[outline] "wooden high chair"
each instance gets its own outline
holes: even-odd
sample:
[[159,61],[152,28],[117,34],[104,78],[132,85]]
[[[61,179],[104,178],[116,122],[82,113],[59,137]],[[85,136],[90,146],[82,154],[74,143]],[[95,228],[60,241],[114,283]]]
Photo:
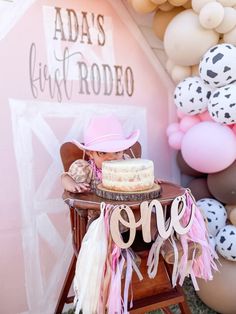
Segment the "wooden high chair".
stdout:
[[[135,273],[132,279],[133,297],[133,306],[129,313],[145,313],[160,308],[166,313],[171,313],[168,307],[169,305],[178,304],[182,313],[187,314],[191,313],[185,300],[182,288],[178,286],[173,288],[171,282],[171,266],[166,264],[160,256],[158,272],[154,279],[150,279],[147,274],[146,263],[148,251],[144,249],[143,243],[135,244],[141,258],[141,269],[144,279],[140,282]],[[99,203],[104,200],[95,195],[87,196],[80,195],[68,192],[64,192],[63,199],[69,204],[72,238],[72,242],[74,251],[59,297],[54,314],[61,314],[65,303],[69,303],[73,302],[73,296],[68,296],[75,272],[76,261],[81,245],[82,239],[86,232],[88,213],[88,209],[99,210]],[[84,152],[71,142],[66,142],[61,147],[60,152],[64,170],[68,171],[69,167],[75,160],[85,158]],[[184,188],[171,183],[165,182],[163,185],[163,196],[162,203],[167,207],[175,197],[184,193]],[[136,157],[141,157],[141,145],[137,141],[131,148],[125,151],[131,158]],[[140,202],[130,202],[129,206],[134,210],[139,210]],[[113,201],[109,201],[109,203],[118,203]],[[105,313],[96,313],[103,314]]]

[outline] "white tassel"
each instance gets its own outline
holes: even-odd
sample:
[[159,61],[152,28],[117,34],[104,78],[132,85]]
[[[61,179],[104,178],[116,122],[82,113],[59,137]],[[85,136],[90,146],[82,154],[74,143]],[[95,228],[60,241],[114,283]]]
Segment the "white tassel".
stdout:
[[82,309],[83,314],[90,314],[97,313],[100,295],[101,283],[103,278],[104,272],[105,263],[107,255],[107,247],[108,243],[105,226],[104,212],[105,208],[105,203],[101,203],[100,210],[101,210],[100,217],[93,221],[89,227],[88,230],[83,239],[80,251],[77,259],[75,275],[74,282],[74,289],[76,294],[75,301],[77,301],[75,314],[79,314]]
[[163,246],[164,239],[160,236],[158,235],[155,241],[152,245],[151,249],[150,249],[147,261],[148,270],[147,270],[149,278],[154,278],[156,275],[158,270],[159,260],[160,251],[162,244]]

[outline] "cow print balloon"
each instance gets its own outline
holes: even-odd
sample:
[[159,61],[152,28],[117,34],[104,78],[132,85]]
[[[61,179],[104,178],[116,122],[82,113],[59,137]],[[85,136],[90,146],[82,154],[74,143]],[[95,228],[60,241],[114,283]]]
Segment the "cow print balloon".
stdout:
[[219,230],[219,231],[216,237],[215,236],[216,244],[216,249],[218,253],[228,260],[232,261],[236,261],[236,226],[230,225],[228,225]]
[[215,237],[211,235],[209,235],[209,242],[212,249],[215,250],[216,244]]
[[203,56],[200,62],[199,67],[199,72],[200,76],[204,82],[212,87],[221,87],[236,82],[236,47],[231,44],[219,44],[210,48]]
[[219,123],[227,124],[228,125],[236,123],[236,85],[232,84],[231,85],[227,85],[223,87],[216,89],[211,96],[208,105],[208,110],[213,120],[214,120]]
[[214,236],[215,236],[220,229],[226,225],[227,215],[227,213],[225,207],[218,201],[212,198],[202,198],[196,202],[197,205],[203,212],[204,213],[208,223],[208,229],[210,234]]
[[176,87],[174,93],[174,101],[179,110],[188,115],[195,115],[204,111],[207,109],[208,102],[211,95],[211,88],[202,81],[200,77],[188,77],[179,83]]

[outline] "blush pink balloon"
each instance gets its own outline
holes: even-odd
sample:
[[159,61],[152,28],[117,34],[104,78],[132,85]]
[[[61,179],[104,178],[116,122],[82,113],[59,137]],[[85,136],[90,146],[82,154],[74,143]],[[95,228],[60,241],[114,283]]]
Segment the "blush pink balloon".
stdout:
[[167,136],[170,136],[171,134],[176,132],[179,131],[179,123],[175,122],[176,123],[171,123],[167,128],[166,132]]
[[184,135],[184,133],[180,131],[178,131],[176,132],[171,134],[168,139],[168,142],[171,148],[172,147],[174,149],[179,150],[181,147],[182,140]]
[[201,121],[213,121],[213,120],[208,111],[207,109],[206,111],[205,111],[202,113],[201,113],[198,115]]
[[[233,128],[231,128],[235,135],[236,135],[236,124],[235,124],[231,127]],[[229,126],[229,125],[228,124],[228,126]]]
[[188,116],[179,109],[177,109],[177,114],[178,118],[182,119],[183,117]]
[[195,125],[200,122],[200,119],[198,117],[194,116],[185,116],[185,118],[184,116],[180,122],[179,127],[181,131],[185,133],[188,130]]
[[220,124],[215,122],[205,121],[197,124],[187,131],[182,139],[181,150],[183,158],[188,165],[194,169],[201,172],[206,173],[212,173],[220,171],[226,168],[233,163],[236,157],[236,137],[232,130],[226,126]]

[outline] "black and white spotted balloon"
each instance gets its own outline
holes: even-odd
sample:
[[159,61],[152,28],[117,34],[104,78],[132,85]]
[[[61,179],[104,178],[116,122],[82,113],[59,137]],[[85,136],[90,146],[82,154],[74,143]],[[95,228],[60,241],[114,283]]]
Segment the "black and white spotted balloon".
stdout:
[[227,124],[228,125],[236,123],[236,85],[232,84],[216,89],[212,94],[208,104],[208,110],[213,120],[214,120],[219,123]]
[[175,104],[179,109],[179,110],[188,115],[195,115],[199,113],[204,112],[207,108],[208,102],[211,95],[212,89],[203,82],[200,77],[196,76],[194,77],[188,77],[181,81],[176,87],[174,93],[174,100]]
[[199,73],[201,78],[204,82],[212,87],[221,87],[226,85],[231,84],[236,82],[236,48],[234,45],[225,43],[223,44],[219,44],[212,47],[205,53],[200,61],[199,66]]
[[232,261],[236,261],[236,226],[232,225],[226,225],[226,226],[220,229],[216,237],[215,236],[216,245],[216,249],[218,253],[228,260]]
[[209,243],[212,249],[215,250],[216,246],[216,244],[215,237],[211,235],[209,235]]
[[203,210],[203,214],[204,213],[208,223],[208,227],[209,233],[210,235],[215,236],[220,229],[226,225],[227,215],[227,213],[225,207],[218,201],[212,198],[203,198],[199,200],[196,203],[199,208]]

